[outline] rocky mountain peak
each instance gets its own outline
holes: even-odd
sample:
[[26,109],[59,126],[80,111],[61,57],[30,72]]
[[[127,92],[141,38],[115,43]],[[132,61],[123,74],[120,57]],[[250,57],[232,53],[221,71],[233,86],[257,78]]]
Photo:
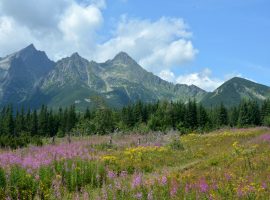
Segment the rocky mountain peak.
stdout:
[[137,63],[125,52],[121,52],[119,53],[114,57],[112,61],[117,63],[128,64]]
[[[22,49],[18,52],[16,53],[16,57],[22,57],[26,58],[24,57],[34,56],[35,54],[42,53],[42,52],[37,50],[33,44],[31,44],[26,47]],[[45,54],[44,51],[43,53]]]
[[74,53],[69,57],[71,58],[76,59],[80,58],[79,59],[83,58],[78,54],[80,53],[76,52]]

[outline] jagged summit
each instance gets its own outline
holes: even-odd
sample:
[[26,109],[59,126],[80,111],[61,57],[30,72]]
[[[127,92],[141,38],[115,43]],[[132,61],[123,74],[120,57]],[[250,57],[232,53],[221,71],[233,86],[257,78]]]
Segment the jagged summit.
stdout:
[[[43,51],[38,51],[33,44],[31,44],[26,47],[22,49],[16,53],[18,55],[16,56],[25,55],[30,55],[36,53],[41,52]],[[45,52],[44,53],[45,55]]]
[[69,57],[74,58],[83,58],[78,54],[80,53],[76,52],[74,53]]
[[115,59],[127,59],[125,58],[133,59],[125,52],[122,51],[117,54],[116,55],[114,58]]
[[119,62],[123,64],[129,64],[136,63],[131,56],[130,56],[125,52],[119,52],[112,60],[112,62],[117,62],[117,63]]
[[25,50],[37,50],[32,42],[31,44],[24,48],[22,49]]

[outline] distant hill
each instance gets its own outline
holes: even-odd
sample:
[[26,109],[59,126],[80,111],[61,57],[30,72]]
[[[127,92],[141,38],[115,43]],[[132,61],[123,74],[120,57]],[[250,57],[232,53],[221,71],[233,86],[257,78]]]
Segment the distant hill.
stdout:
[[204,96],[204,97],[201,101],[203,105],[210,106],[214,106],[219,105],[222,101],[224,105],[228,107],[236,105],[243,99],[248,99],[255,100],[259,102],[261,102],[266,99],[270,97],[270,87],[247,80],[242,78],[236,77],[229,80],[216,89],[214,92],[210,92]]

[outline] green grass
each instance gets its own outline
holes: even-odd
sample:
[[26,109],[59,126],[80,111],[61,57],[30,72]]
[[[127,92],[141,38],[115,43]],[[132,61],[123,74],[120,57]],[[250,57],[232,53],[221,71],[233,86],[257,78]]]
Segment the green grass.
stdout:
[[[94,136],[82,138],[72,138],[73,143],[83,141],[92,156],[91,160],[71,159],[56,161],[52,164],[32,171],[18,166],[13,166],[12,168],[0,169],[0,199],[8,197],[15,200],[19,196],[23,199],[255,199],[268,199],[270,195],[270,141],[264,141],[260,136],[270,134],[270,130],[266,128],[244,129],[222,130],[203,135],[191,134],[180,137],[176,134],[162,135],[151,133],[144,135],[124,135],[112,137],[112,144],[105,143],[110,140],[110,136]],[[139,138],[141,145],[137,146]],[[27,152],[27,148],[23,152]]]

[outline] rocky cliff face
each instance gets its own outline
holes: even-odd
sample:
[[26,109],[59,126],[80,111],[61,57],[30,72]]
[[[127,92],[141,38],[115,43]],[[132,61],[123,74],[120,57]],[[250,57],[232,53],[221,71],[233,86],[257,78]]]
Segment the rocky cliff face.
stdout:
[[52,70],[54,66],[54,62],[48,59],[48,58],[44,52],[36,50],[34,46],[31,45],[21,50],[5,57],[0,60],[0,105],[11,103],[16,104],[25,102],[30,99],[33,94],[37,88],[41,80]]

